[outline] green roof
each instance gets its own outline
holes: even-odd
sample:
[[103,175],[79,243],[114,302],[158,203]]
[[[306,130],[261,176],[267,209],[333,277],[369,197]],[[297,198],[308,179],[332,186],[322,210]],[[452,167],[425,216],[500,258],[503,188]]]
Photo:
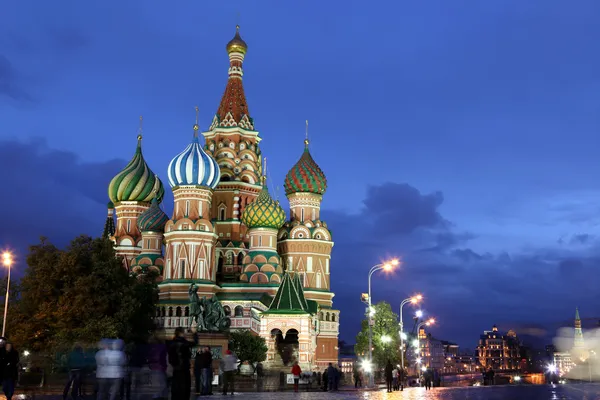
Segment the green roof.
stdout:
[[299,291],[294,279],[286,272],[284,275],[274,299],[271,303],[269,309],[266,313],[294,314],[309,313],[309,309],[302,290]]
[[302,280],[301,282],[300,274],[296,273],[292,279],[292,282],[296,289],[302,302],[303,309],[308,310],[309,310],[309,307],[306,299],[304,294]]

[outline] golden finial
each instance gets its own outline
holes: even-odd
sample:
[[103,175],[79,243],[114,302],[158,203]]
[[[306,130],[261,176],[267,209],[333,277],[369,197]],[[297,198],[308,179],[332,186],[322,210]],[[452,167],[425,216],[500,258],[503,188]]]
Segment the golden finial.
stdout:
[[266,184],[267,176],[267,159],[265,156],[263,159],[263,173],[261,179],[263,186]]
[[308,134],[308,120],[306,120],[306,125],[305,138],[304,143],[306,148],[307,148],[309,143]]
[[142,140],[143,124],[143,116],[140,115],[139,120],[139,125],[138,134],[138,138],[137,136],[138,141],[140,141]]
[[237,25],[236,26],[236,32],[234,38],[227,44],[226,48],[228,53],[235,52],[245,54],[247,50],[247,45],[241,37],[239,31],[241,26]]
[[194,124],[193,128],[196,133],[199,129],[199,108],[197,105],[195,108],[196,114],[195,124]]

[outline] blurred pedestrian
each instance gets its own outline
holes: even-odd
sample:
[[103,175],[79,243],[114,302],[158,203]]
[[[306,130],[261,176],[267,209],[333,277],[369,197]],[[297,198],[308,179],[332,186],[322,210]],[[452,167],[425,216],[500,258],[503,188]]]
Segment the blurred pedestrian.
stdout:
[[7,400],[11,400],[14,394],[15,386],[18,376],[18,371],[19,357],[18,353],[10,341],[5,344],[5,350],[1,361],[2,379],[3,377],[2,388]]
[[387,392],[390,393],[392,392],[393,376],[393,367],[390,361],[388,360],[384,370],[385,372],[385,376],[387,388]]
[[120,389],[124,375],[124,368],[126,367],[127,359],[122,349],[123,345],[122,341],[117,339],[109,341],[104,340],[101,345],[101,349],[96,354],[96,364],[97,366],[96,375],[98,382],[98,400],[115,400],[120,393]]
[[190,373],[191,349],[194,344],[184,337],[184,328],[180,327],[175,329],[175,336],[169,347],[169,362],[173,369],[173,374],[171,386],[171,400],[189,400],[191,393],[191,377]]
[[293,374],[294,386],[294,392],[298,392],[300,377],[302,373],[302,371],[297,361],[295,361],[293,365],[291,371],[292,376]]
[[150,369],[152,392],[152,396],[154,400],[164,399],[165,400],[168,398],[167,383],[167,348],[165,344],[154,335],[150,340],[148,351],[148,365]]
[[87,363],[86,357],[82,347],[78,344],[76,344],[68,355],[67,362],[67,366],[69,371],[68,380],[63,392],[63,400],[67,400],[69,391],[71,391],[71,396],[73,400],[76,400],[82,397],[81,393],[82,379]]
[[223,395],[227,395],[228,388],[233,396],[234,393],[234,386],[235,372],[237,369],[237,358],[231,350],[227,350],[225,355],[222,361],[223,377]]

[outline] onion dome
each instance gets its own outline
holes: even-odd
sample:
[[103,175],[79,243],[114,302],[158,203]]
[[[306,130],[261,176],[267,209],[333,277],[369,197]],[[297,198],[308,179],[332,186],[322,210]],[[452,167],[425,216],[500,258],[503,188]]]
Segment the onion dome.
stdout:
[[169,218],[160,208],[157,200],[155,197],[152,201],[151,206],[147,209],[139,216],[137,221],[137,225],[141,232],[160,232],[164,231],[165,225]]
[[233,39],[227,43],[226,49],[228,53],[237,52],[244,54],[245,54],[247,50],[247,46],[246,42],[242,39],[239,33],[240,28],[238,24],[236,27],[236,33]]
[[194,136],[192,142],[185,148],[186,149],[171,160],[168,169],[168,177],[171,187],[186,185],[202,186],[215,189],[220,180],[220,170],[216,160],[205,152],[199,142],[198,135],[199,126],[195,123],[194,128]]
[[308,147],[309,142],[307,138],[305,141],[305,148],[303,153],[298,161],[287,174],[284,183],[284,187],[286,195],[294,193],[305,193],[324,194],[327,188],[327,181],[323,172],[311,156]]
[[263,187],[258,197],[251,203],[246,206],[242,213],[241,220],[249,229],[256,228],[267,228],[278,229],[282,227],[286,219],[286,215],[279,203],[273,200],[269,194],[267,186],[263,182]]
[[151,170],[144,159],[141,147],[142,136],[138,134],[138,143],[134,156],[124,169],[120,172],[111,180],[108,190],[109,197],[112,203],[117,203],[125,201],[150,202],[155,196],[160,203],[164,195],[164,188],[161,181]]

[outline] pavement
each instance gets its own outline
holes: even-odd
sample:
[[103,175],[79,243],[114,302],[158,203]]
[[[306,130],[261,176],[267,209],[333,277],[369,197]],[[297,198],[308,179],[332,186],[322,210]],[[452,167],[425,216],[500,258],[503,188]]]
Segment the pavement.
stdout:
[[[368,400],[596,400],[600,399],[600,383],[584,384],[544,385],[512,385],[508,386],[437,388],[427,391],[423,388],[407,388],[401,392],[388,393],[384,390],[356,390],[349,388],[335,392],[247,392],[224,396],[218,393],[213,396],[206,397],[207,399],[232,398],[270,400],[351,400],[355,399]],[[62,396],[37,394],[34,400],[62,400]],[[28,400],[32,397],[20,396],[14,396],[13,399]],[[91,396],[85,396],[84,400],[93,400]],[[146,400],[146,396],[140,396]],[[0,399],[5,399],[3,395]]]

